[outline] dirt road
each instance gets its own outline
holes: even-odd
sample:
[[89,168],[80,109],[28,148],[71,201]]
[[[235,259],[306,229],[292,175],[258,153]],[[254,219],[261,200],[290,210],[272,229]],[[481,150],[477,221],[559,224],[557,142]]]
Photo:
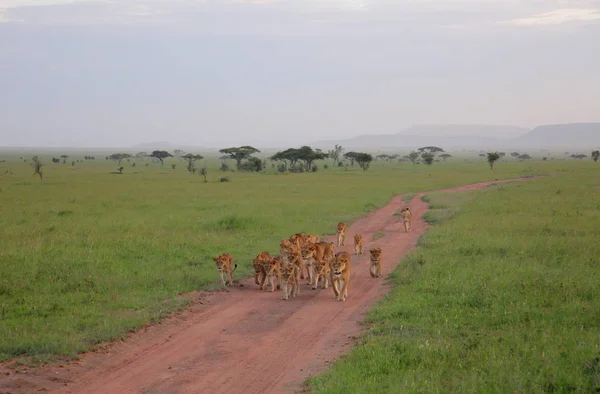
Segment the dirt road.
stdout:
[[[348,351],[361,330],[359,323],[367,310],[389,290],[383,278],[373,279],[369,274],[369,247],[380,246],[384,251],[384,276],[391,272],[403,256],[414,247],[428,225],[421,219],[427,208],[419,193],[409,204],[414,216],[412,232],[407,234],[395,213],[407,204],[397,195],[389,204],[354,222],[347,229],[346,245],[337,249],[351,252],[354,233],[363,233],[365,241],[365,255],[352,256],[352,269],[347,301],[343,302],[334,301],[332,288],[312,290],[303,280],[299,297],[285,301],[280,300],[281,292],[259,291],[252,278],[239,282],[228,291],[198,294],[193,306],[161,323],[132,334],[126,341],[108,345],[101,350],[88,353],[79,361],[19,373],[3,368],[0,372],[0,393],[31,393],[35,392],[86,393],[211,393],[294,393],[302,390],[301,384],[307,377],[320,372],[341,354]],[[503,180],[464,186],[443,191],[475,190]],[[333,235],[326,240],[335,241]]]

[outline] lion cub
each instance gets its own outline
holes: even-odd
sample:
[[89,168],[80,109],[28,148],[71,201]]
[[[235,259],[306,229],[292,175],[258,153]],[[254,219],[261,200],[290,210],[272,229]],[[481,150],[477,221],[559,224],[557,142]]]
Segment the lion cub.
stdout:
[[224,253],[212,259],[216,264],[223,286],[232,285],[232,273],[238,268],[236,263],[232,271],[232,256],[228,253]]
[[355,253],[356,255],[361,254],[363,254],[363,247],[364,243],[362,234],[355,234],[354,237],[354,247]]
[[406,233],[410,232],[412,227],[412,213],[408,207],[401,209],[401,214],[405,230]]
[[380,277],[382,273],[382,251],[380,247],[370,249],[370,275],[375,278],[376,277]]
[[331,264],[330,271],[332,286],[335,294],[334,297],[340,301],[344,301],[348,295],[348,287],[350,275],[351,255],[347,252],[343,251],[336,254],[334,259]]
[[320,242],[314,243],[309,241],[302,247],[302,255],[306,262],[310,267],[309,284],[313,284],[313,289],[316,289],[319,278],[319,274],[322,270],[321,263],[326,260],[328,266],[334,254],[335,247],[332,242]]
[[265,268],[265,263],[271,260],[272,258],[269,252],[264,251],[258,254],[257,257],[252,260],[252,264],[255,271],[255,282],[259,287],[259,291],[264,289],[265,280],[267,279],[267,274]]
[[[313,269],[312,265],[313,259],[305,257],[304,252],[306,246],[310,244],[317,243],[320,241],[320,236],[312,234],[296,233],[290,237],[290,241],[297,246],[301,253],[300,259],[302,260],[301,265],[306,271],[306,276],[308,279],[308,285],[312,284],[313,277]],[[305,278],[302,274],[301,279]]]
[[313,290],[317,289],[320,280],[322,289],[327,289],[329,285],[330,275],[330,266],[331,258],[326,258],[319,261],[315,261],[313,266],[314,274],[314,281],[312,285]]
[[280,244],[280,254],[283,264],[293,263],[299,266],[300,270],[299,271],[300,279],[304,279],[305,264],[301,251],[298,247],[296,243],[294,243],[288,239],[283,239]]
[[298,280],[299,273],[299,269],[298,265],[291,263],[281,265],[281,276],[282,292],[283,294],[281,298],[283,300],[288,300],[290,294],[294,299],[299,293],[299,278]]
[[346,227],[345,223],[341,222],[337,224],[337,246],[343,246],[345,243],[345,235]]
[[277,278],[278,282],[276,287],[279,289],[281,288],[281,258],[278,256],[272,258],[264,263],[264,267],[265,273],[271,287],[270,292],[273,292],[275,287],[274,283],[274,279]]

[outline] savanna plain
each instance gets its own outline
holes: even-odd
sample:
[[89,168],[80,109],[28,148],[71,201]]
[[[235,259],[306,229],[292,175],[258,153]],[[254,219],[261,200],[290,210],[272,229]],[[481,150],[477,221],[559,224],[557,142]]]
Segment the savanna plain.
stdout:
[[[11,168],[11,173],[0,173],[0,360],[31,366],[74,357],[106,341],[117,339],[188,305],[191,291],[221,287],[212,257],[229,251],[238,267],[233,277],[240,279],[252,273],[251,259],[264,250],[278,255],[279,242],[294,233],[333,234],[338,221],[350,222],[387,203],[393,195],[424,193],[431,206],[425,218],[432,225],[411,254],[389,275],[392,291],[369,312],[364,331],[356,347],[321,375],[307,380],[305,390],[316,393],[433,392],[591,392],[600,390],[600,241],[600,164],[578,160],[529,161],[501,160],[491,169],[484,160],[449,160],[431,165],[375,161],[367,171],[329,166],[310,173],[280,173],[269,166],[262,173],[220,172],[217,159],[206,159],[207,180],[189,173],[178,160],[126,168],[121,175],[114,172],[115,163],[99,159],[72,164],[54,163],[44,154],[43,181],[17,156],[7,156],[0,169]],[[483,181],[520,177],[528,175],[544,175],[527,181],[498,184],[482,191],[445,194],[436,190]],[[231,182],[218,181],[225,175]]]

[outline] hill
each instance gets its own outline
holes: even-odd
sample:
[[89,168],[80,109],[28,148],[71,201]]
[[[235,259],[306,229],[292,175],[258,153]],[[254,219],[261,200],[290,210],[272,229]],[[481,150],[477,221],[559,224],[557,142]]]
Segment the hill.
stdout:
[[349,149],[395,149],[400,148],[413,149],[430,145],[442,146],[446,149],[458,148],[493,148],[511,139],[527,133],[529,129],[513,126],[479,125],[417,125],[406,129],[396,134],[384,135],[364,135],[342,140],[317,141],[310,146],[324,149],[339,144]]
[[587,149],[600,147],[600,123],[571,123],[567,124],[555,124],[538,126],[525,135],[521,136],[510,141],[510,144],[516,148],[555,148],[553,149],[574,148]]
[[341,144],[345,149],[386,150],[395,150],[402,149],[409,150],[431,145],[439,146],[446,150],[463,149],[548,149],[558,150],[569,149],[581,149],[586,150],[600,147],[600,123],[570,123],[565,124],[541,125],[529,131],[524,128],[512,126],[472,125],[431,125],[413,126],[397,134],[381,135],[363,135],[348,139],[323,141],[314,142],[311,146],[323,149],[329,149],[336,144]]

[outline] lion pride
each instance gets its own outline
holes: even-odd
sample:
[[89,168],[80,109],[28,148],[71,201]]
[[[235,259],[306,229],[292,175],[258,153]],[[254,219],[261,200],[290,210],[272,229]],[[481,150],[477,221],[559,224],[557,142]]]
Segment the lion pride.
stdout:
[[344,302],[348,295],[348,288],[350,275],[351,255],[347,252],[343,251],[336,254],[334,259],[331,264],[330,271],[331,280],[336,299]]
[[405,230],[406,233],[410,232],[412,227],[412,213],[408,207],[401,209],[401,214]]
[[220,278],[222,282],[223,286],[232,285],[232,275],[234,271],[238,268],[236,263],[232,271],[232,255],[228,253],[224,253],[212,259],[215,263],[219,273]]
[[382,273],[382,251],[380,247],[370,249],[370,275],[373,277],[380,277]]
[[345,243],[345,235],[346,227],[345,223],[341,222],[337,224],[337,246],[343,246]]
[[363,254],[363,247],[364,243],[362,234],[355,234],[354,237],[354,247],[355,253],[356,255],[361,254]]

